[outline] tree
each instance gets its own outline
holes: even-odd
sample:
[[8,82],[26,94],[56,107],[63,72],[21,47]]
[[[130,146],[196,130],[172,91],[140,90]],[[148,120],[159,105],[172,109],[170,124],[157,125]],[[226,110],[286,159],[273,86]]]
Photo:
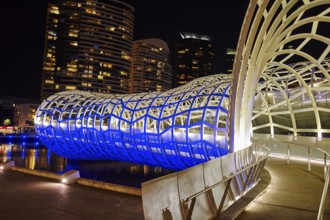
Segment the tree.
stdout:
[[4,125],[10,125],[11,123],[10,119],[5,119],[3,122]]

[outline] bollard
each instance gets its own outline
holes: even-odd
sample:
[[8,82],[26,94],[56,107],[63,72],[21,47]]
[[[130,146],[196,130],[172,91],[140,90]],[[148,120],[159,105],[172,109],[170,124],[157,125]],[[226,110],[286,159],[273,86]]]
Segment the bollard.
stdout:
[[71,170],[61,175],[61,182],[66,184],[70,184],[75,183],[77,178],[80,178],[80,175],[79,170]]
[[6,161],[8,162],[0,163],[0,170],[5,170],[9,169],[14,166],[15,166],[15,165],[14,161]]

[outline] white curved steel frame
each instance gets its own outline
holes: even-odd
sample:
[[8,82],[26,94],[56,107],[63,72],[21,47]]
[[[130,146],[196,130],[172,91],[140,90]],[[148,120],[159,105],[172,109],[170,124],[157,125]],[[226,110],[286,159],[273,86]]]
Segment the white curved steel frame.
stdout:
[[46,99],[39,108],[35,122],[36,129],[42,142],[56,153],[70,158],[81,159],[108,159],[128,161],[174,169],[183,169],[206,161],[227,154],[227,122],[228,94],[230,82],[230,76],[222,75],[216,75],[198,79],[178,88],[163,92],[146,93],[123,95],[105,95],[79,91],[69,91],[56,94]]
[[[329,29],[330,19],[330,2],[326,0],[281,0],[277,1],[261,0],[251,0],[244,21],[239,40],[234,65],[230,99],[229,122],[229,143],[231,151],[250,145],[251,121],[255,122],[254,131],[269,126],[269,131],[273,136],[275,128],[283,129],[296,135],[300,132],[308,131],[316,132],[319,138],[324,133],[328,133],[330,127],[322,128],[322,113],[329,114],[329,105],[325,107],[318,97],[328,94],[330,88],[329,79],[329,64],[328,60],[330,49]],[[314,115],[307,119],[315,122],[315,126],[306,124],[297,123],[297,118],[304,118],[298,115],[303,112],[309,112]],[[269,90],[276,91],[282,101],[270,103],[266,97]],[[307,99],[309,103],[308,107],[296,108],[295,102],[304,103]],[[254,104],[256,92],[263,102],[258,106]],[[268,117],[268,122],[261,122],[256,119],[262,115]],[[285,123],[280,123],[277,116],[287,114],[288,118],[282,117]],[[285,106],[286,110],[282,111],[277,108]]]
[[[312,66],[311,62],[299,62],[283,68],[283,65],[268,70],[261,75],[262,82],[258,86],[252,119],[253,126],[252,131],[258,133],[267,133],[273,136],[276,134],[289,134],[295,136],[301,135],[316,136],[320,138],[325,136],[329,137],[330,131],[330,120],[329,122],[330,108],[329,81],[323,74],[321,70]],[[319,64],[327,71],[326,74],[328,75],[330,71],[330,59],[327,59]]]

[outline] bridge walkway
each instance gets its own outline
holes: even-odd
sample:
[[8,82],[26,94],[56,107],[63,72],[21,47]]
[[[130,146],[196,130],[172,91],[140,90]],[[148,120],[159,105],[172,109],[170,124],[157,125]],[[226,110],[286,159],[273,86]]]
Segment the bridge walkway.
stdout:
[[[270,183],[264,192],[252,201],[239,216],[237,219],[242,220],[296,220],[306,220],[317,219],[319,206],[324,184],[323,175],[323,166],[319,165],[312,165],[311,172],[307,171],[307,163],[305,162],[291,161],[288,165],[284,159],[274,158],[270,157],[267,162],[265,168],[270,174]],[[330,219],[330,193],[328,188],[327,197],[323,219]]]

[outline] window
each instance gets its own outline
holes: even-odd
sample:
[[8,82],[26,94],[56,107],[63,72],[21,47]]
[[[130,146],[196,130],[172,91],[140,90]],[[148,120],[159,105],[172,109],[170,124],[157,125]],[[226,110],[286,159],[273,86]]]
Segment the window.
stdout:
[[66,86],[66,89],[69,90],[75,90],[76,88],[76,86]]

